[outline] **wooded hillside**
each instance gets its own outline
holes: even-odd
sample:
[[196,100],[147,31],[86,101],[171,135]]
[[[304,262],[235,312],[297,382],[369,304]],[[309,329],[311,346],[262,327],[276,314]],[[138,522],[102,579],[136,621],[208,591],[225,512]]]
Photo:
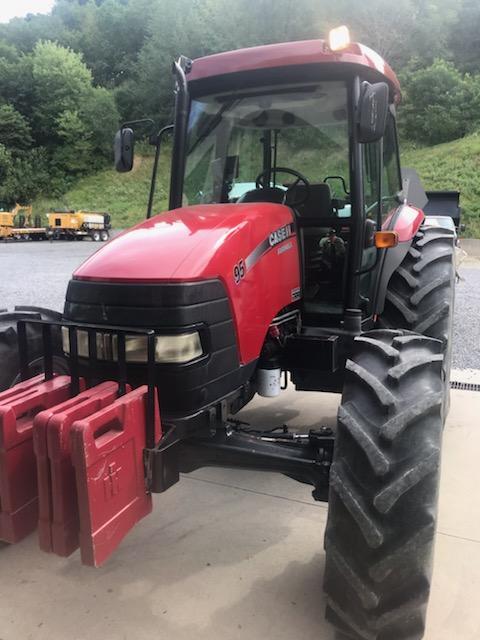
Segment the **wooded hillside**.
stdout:
[[401,135],[410,148],[448,142],[476,131],[480,125],[480,4],[475,0],[364,0],[338,0],[333,3],[305,0],[57,0],[50,15],[31,15],[0,26],[0,200],[30,200],[42,194],[59,198],[83,176],[96,172],[111,163],[111,140],[119,120],[150,116],[161,124],[171,121],[172,93],[171,62],[181,54],[194,57],[222,50],[273,42],[323,37],[333,25],[348,24],[354,38],[374,48],[389,61],[403,82],[404,103],[400,110]]

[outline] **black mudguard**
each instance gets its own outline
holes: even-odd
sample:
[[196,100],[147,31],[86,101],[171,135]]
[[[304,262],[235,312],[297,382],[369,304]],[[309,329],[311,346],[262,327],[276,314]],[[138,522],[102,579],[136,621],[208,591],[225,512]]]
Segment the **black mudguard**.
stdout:
[[[401,242],[395,247],[384,250],[384,254],[381,258],[377,281],[373,308],[374,315],[379,315],[384,311],[385,297],[387,292],[388,284],[393,274],[403,261],[413,242],[413,238],[405,242]],[[455,231],[455,224],[451,217],[443,216],[426,216],[422,225],[426,227],[437,227]],[[396,224],[393,219],[392,225]]]

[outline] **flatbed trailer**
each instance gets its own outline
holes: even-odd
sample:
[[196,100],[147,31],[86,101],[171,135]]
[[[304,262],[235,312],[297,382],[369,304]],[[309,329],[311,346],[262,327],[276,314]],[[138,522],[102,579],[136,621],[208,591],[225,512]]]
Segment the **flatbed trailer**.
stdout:
[[0,239],[30,239],[30,235],[36,239],[46,237],[46,230],[41,224],[41,216],[33,216],[31,205],[23,205],[16,203],[15,206],[11,205],[5,207],[5,203],[0,203]]
[[105,212],[87,211],[79,210],[81,211],[68,210],[70,211],[55,211],[47,213],[48,225],[48,236],[54,239],[82,240],[86,237],[90,237],[94,241],[105,241],[109,239],[109,230],[111,227],[109,214]]
[[15,225],[13,214],[0,213],[0,239],[7,240],[80,240],[89,237],[96,242],[109,240],[110,214],[102,212],[80,211],[55,211],[47,214],[48,226],[37,225],[41,217],[35,217],[35,226],[27,225],[31,220],[30,216],[24,220],[28,223],[21,226]]
[[3,235],[4,239],[21,240],[43,240],[47,239],[47,229],[44,227],[19,227],[17,228],[10,228],[8,234],[4,236]]

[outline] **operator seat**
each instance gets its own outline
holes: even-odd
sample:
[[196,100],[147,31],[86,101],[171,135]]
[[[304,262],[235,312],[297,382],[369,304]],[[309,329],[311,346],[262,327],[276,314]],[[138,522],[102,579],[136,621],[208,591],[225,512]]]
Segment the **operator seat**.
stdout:
[[[309,196],[306,202],[295,207],[296,214],[300,218],[311,218],[328,217],[336,215],[334,209],[329,185],[325,183],[310,184],[309,189]],[[293,190],[292,199],[301,199],[306,191],[305,185],[300,184]]]
[[[309,195],[307,201],[303,204],[292,207],[298,217],[308,219],[322,217],[331,217],[336,215],[334,204],[331,197],[330,186],[325,183],[309,185]],[[264,202],[269,202],[282,203],[285,196],[285,191],[275,187],[265,187],[251,190],[243,194],[237,201],[239,203]],[[298,185],[292,192],[292,200],[302,199],[306,189],[305,185]]]
[[265,188],[258,188],[248,191],[238,198],[237,203],[269,202],[278,203],[282,204],[285,193],[282,189],[274,187],[267,187]]
[[[315,327],[327,318],[339,318],[343,311],[343,302],[347,272],[348,248],[348,235],[345,239],[345,226],[349,226],[349,221],[338,219],[339,200],[332,199],[329,185],[325,183],[310,184],[309,196],[305,203],[292,207],[295,214],[302,256],[303,305],[305,321]],[[333,228],[345,248],[345,253],[337,256],[322,249],[322,240],[329,235]],[[291,198],[300,199],[305,193],[305,185],[297,185]]]

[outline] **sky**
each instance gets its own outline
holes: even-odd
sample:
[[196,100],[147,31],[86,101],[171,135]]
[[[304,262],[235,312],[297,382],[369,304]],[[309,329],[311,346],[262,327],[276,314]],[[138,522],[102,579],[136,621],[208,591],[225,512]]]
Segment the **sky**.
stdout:
[[54,0],[0,0],[0,22],[8,22],[11,18],[24,16],[28,13],[48,13],[54,4]]

